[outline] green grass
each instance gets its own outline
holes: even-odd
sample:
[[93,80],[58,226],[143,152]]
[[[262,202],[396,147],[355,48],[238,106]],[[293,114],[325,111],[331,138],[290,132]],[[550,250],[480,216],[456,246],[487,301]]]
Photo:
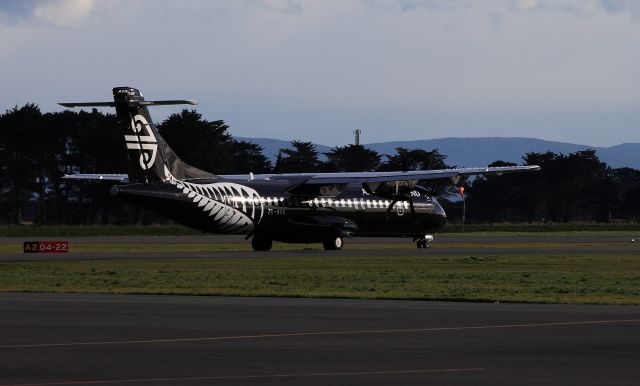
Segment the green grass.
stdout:
[[[75,242],[70,245],[71,253],[110,252],[130,252],[133,259],[118,260],[18,261],[0,263],[0,291],[27,292],[123,293],[205,295],[310,297],[443,300],[520,302],[627,304],[640,304],[640,255],[617,254],[612,250],[621,248],[620,242],[563,242],[551,238],[511,241],[507,238],[498,242],[485,243],[481,239],[468,242],[438,242],[422,256],[398,256],[370,257],[350,256],[350,250],[377,249],[415,250],[413,242],[368,244],[349,243],[346,250],[339,253],[303,254],[302,249],[322,250],[319,244],[274,244],[274,250],[302,251],[289,257],[258,254],[251,258],[181,259],[135,259],[136,252],[180,252],[249,251],[250,242],[222,244],[96,244]],[[567,256],[550,256],[510,255],[509,248],[534,250],[572,248],[574,253]],[[583,230],[567,232],[572,235],[640,236],[640,232],[631,232],[619,229],[608,231]],[[17,241],[0,245],[0,253],[20,253],[23,245]],[[467,235],[522,235],[528,232],[478,232],[457,236],[463,238]],[[447,251],[452,248],[469,250],[466,256],[450,256]],[[496,250],[496,256],[473,256],[488,247]],[[613,252],[594,256],[590,251],[594,246],[603,252],[610,248]],[[575,252],[585,249],[584,255]]]
[[123,293],[152,294],[363,298],[521,302],[640,304],[640,258],[628,255],[588,256],[516,256],[450,257],[443,255],[429,255],[417,257],[352,257],[346,253],[288,257],[270,257],[266,254],[255,258],[124,260],[14,262],[0,263],[0,291],[30,292]]

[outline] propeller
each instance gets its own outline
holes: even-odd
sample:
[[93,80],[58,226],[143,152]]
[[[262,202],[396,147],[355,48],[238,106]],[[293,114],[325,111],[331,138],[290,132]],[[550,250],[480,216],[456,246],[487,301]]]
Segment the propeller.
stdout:
[[[400,182],[396,182],[396,189],[394,197],[387,209],[387,217],[390,212],[397,203],[399,201],[408,201],[412,218],[418,223],[418,221],[414,205],[412,192],[415,191],[420,193],[428,197],[436,195],[434,191],[418,185],[408,186],[404,189],[400,189]],[[408,171],[409,169],[407,158],[407,150],[401,147],[395,149],[400,158],[403,171]],[[432,159],[430,158],[428,162],[427,169],[431,166]]]
[[401,192],[399,184],[397,182],[396,187],[396,193],[387,210],[387,216],[393,208],[396,203],[400,201],[408,201],[412,217],[417,221],[412,192],[415,191],[420,193],[428,197],[434,195],[434,192],[422,186],[416,185],[409,187]]
[[405,189],[400,190],[399,182],[396,182],[396,193],[387,210],[387,216],[395,205],[400,201],[408,201],[409,203],[411,215],[415,218],[415,211],[412,192],[415,190],[418,191],[423,190],[427,190],[418,186],[408,187]]
[[[398,147],[395,149],[400,158],[402,169],[405,172],[409,170],[406,154],[406,148]],[[394,205],[400,200],[399,195],[399,182],[396,182],[396,193],[387,210],[387,217]],[[415,186],[405,191],[407,192],[410,208],[411,214],[415,219],[415,211],[413,203],[412,195],[411,193]]]

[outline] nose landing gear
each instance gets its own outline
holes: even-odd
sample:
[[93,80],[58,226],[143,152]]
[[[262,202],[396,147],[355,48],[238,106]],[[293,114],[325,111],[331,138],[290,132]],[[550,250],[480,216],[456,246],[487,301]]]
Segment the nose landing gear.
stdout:
[[426,235],[422,237],[416,240],[415,239],[417,248],[430,248],[431,244],[434,239],[435,238],[431,235]]

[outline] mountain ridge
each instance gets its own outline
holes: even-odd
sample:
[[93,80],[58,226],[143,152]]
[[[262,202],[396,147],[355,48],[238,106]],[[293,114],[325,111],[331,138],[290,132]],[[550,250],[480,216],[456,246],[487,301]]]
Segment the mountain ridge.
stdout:
[[[433,139],[379,142],[362,145],[374,150],[381,154],[395,154],[395,148],[402,147],[410,149],[419,148],[430,150],[436,148],[443,154],[447,155],[446,161],[449,165],[462,167],[485,166],[497,160],[521,164],[523,156],[528,152],[542,152],[551,151],[555,153],[567,154],[590,149],[596,150],[598,157],[610,166],[615,168],[626,167],[640,169],[640,143],[634,143],[628,142],[608,147],[593,146],[525,137],[445,137]],[[250,141],[263,147],[265,156],[274,161],[280,148],[290,148],[290,141],[268,138],[237,137],[238,140]],[[331,146],[316,144],[319,154],[332,150]]]

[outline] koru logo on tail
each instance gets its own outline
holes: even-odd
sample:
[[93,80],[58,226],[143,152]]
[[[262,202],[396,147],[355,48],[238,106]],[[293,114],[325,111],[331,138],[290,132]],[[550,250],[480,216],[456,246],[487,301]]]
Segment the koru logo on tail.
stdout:
[[139,164],[143,170],[148,170],[153,166],[157,153],[158,144],[149,123],[144,116],[138,114],[133,117],[131,121],[131,128],[136,135],[125,135],[127,149],[133,149],[140,150]]

